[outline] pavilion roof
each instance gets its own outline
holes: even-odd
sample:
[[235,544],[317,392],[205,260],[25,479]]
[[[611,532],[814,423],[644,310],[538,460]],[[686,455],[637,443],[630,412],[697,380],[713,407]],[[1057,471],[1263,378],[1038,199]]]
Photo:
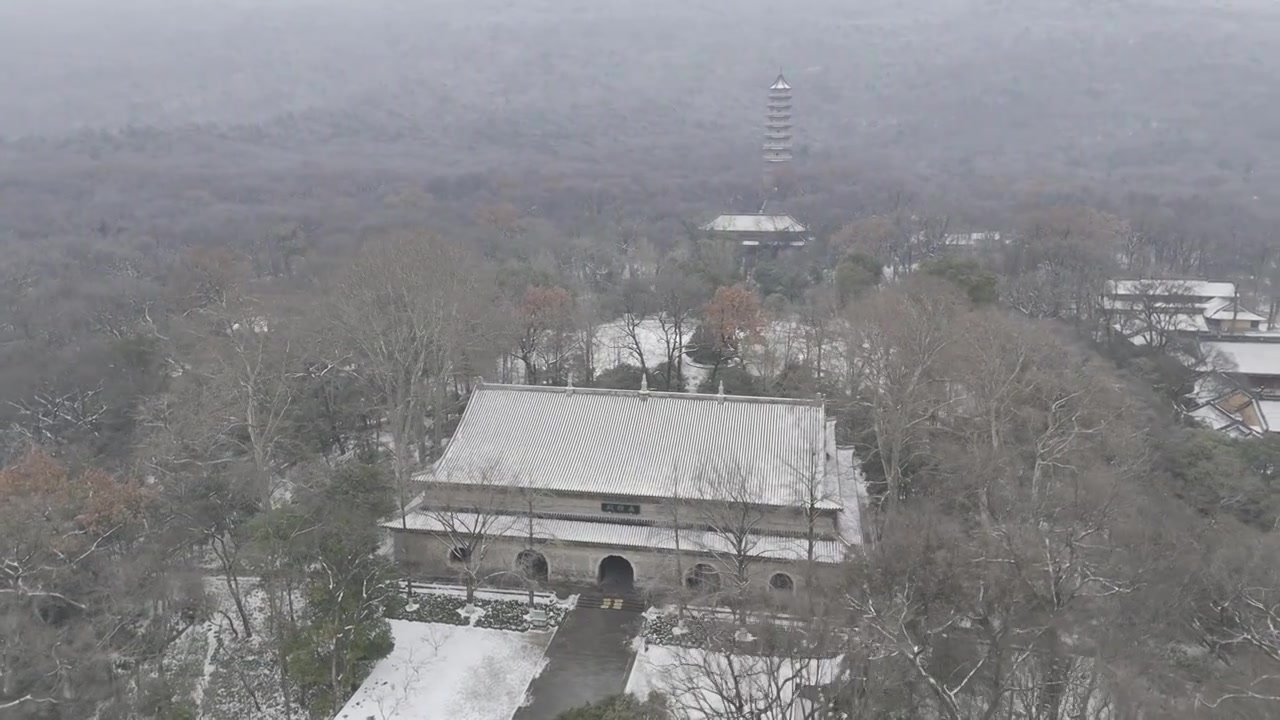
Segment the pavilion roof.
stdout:
[[725,214],[718,217],[710,223],[704,226],[704,230],[715,232],[791,233],[804,233],[808,229],[790,215],[741,214]]

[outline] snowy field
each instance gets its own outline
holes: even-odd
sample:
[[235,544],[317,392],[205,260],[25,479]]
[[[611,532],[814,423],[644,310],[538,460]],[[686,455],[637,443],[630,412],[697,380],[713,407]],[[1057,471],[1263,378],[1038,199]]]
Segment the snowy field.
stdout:
[[653,645],[645,647],[638,641],[637,654],[624,691],[642,699],[655,690],[670,698],[678,717],[688,720],[709,720],[745,712],[761,720],[787,720],[801,715],[795,714],[802,701],[797,694],[803,687],[829,682],[838,668],[840,659],[793,659],[721,654],[698,649]]
[[[804,329],[796,320],[779,320],[768,324],[763,333],[764,343],[753,352],[747,368],[756,376],[773,377],[788,363],[800,363],[803,358]],[[639,358],[621,320],[615,320],[599,326],[593,350],[596,372],[603,372],[623,364],[639,365]],[[665,337],[658,319],[646,318],[637,327],[636,333],[649,368],[660,367],[666,357]],[[825,372],[837,377],[845,375],[847,370],[842,351],[842,343],[838,337],[830,337],[825,344],[823,364]],[[693,392],[710,374],[711,368],[694,364],[686,357],[683,364],[687,390]],[[693,336],[693,325],[687,331],[686,341]],[[836,336],[834,327],[830,332]]]
[[[614,320],[600,326],[597,331],[593,351],[596,372],[603,372],[623,364],[640,365],[631,339],[627,333],[621,320]],[[659,368],[666,359],[666,341],[660,322],[654,318],[646,318],[637,327],[636,334],[645,357],[645,363],[651,368]],[[692,392],[709,374],[709,369],[695,365],[685,358],[684,371],[687,388]],[[693,335],[693,323],[686,331],[689,338]]]
[[554,633],[524,633],[445,625],[391,620],[395,648],[389,656],[380,661],[360,688],[336,716],[338,720],[508,720],[524,702],[527,686],[545,667],[544,653]]

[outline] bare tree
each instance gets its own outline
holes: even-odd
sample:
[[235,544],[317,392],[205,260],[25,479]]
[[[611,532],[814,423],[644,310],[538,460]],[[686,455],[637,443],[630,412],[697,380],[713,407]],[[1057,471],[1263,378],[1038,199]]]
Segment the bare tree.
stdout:
[[1214,712],[1231,712],[1240,717],[1261,717],[1274,715],[1280,707],[1280,575],[1271,559],[1278,548],[1274,533],[1259,534],[1228,521],[1224,521],[1202,540],[1201,553],[1189,557],[1189,579],[1184,597],[1189,606],[1185,611],[1195,637],[1207,651],[1209,660],[1200,669],[1205,678],[1195,695],[1195,706]]
[[619,317],[618,321],[621,332],[621,349],[626,351],[636,362],[644,374],[648,375],[651,358],[646,356],[646,339],[645,334],[649,317],[656,311],[656,303],[653,290],[646,280],[634,278],[624,282],[617,299],[616,307]]
[[77,388],[66,391],[49,390],[38,390],[28,397],[8,403],[16,410],[17,418],[13,429],[20,438],[28,443],[54,448],[100,432],[102,422],[109,411],[100,398],[102,387],[90,389]]
[[548,569],[546,557],[542,552],[549,540],[538,529],[538,507],[546,498],[545,494],[536,487],[523,487],[516,490],[519,497],[519,509],[523,516],[517,526],[524,541],[524,548],[517,556],[516,569],[527,590],[527,601],[531,610],[535,604],[535,592],[541,583],[547,581]]
[[482,323],[477,319],[478,298],[484,295],[476,265],[464,250],[433,236],[397,235],[371,245],[335,287],[332,317],[337,345],[345,350],[343,362],[369,386],[375,410],[388,429],[393,469],[402,517],[409,500],[411,467],[426,458],[413,458],[413,449],[420,444],[429,405],[442,403],[443,387],[457,366],[465,349],[475,344]]
[[678,716],[705,718],[758,718],[762,720],[815,720],[832,717],[829,699],[841,683],[839,661],[833,657],[840,633],[822,618],[758,619],[748,640],[738,629],[710,620],[704,621],[705,641],[698,647],[667,646],[654,667],[659,691],[668,696]]
[[436,538],[443,544],[450,562],[456,565],[465,584],[468,604],[474,603],[475,590],[485,575],[485,560],[492,546],[505,537],[519,537],[522,531],[522,518],[526,527],[532,516],[522,517],[521,498],[512,492],[511,485],[495,472],[486,470],[462,483],[447,481],[434,483],[425,492],[423,505],[416,511],[429,520]]
[[837,321],[840,309],[839,294],[835,286],[823,284],[806,291],[804,301],[799,307],[799,319],[803,333],[803,363],[812,370],[815,378],[820,381],[824,379],[827,369],[827,361],[834,348],[837,331]]
[[832,518],[832,510],[840,501],[833,478],[829,479],[826,475],[825,458],[820,454],[811,467],[794,467],[788,468],[796,480],[796,489],[793,502],[802,514],[805,556],[805,596],[811,614],[815,612],[819,594],[820,573],[818,568],[823,558],[819,551],[820,543],[829,541],[837,533]]
[[581,295],[575,308],[573,324],[574,338],[580,362],[578,366],[578,381],[581,385],[588,386],[594,381],[597,371],[597,361],[596,352],[603,319],[600,304],[595,296],[587,294]]
[[1020,312],[1035,318],[1055,318],[1081,322],[1093,320],[1100,306],[1106,282],[1113,277],[1116,259],[1129,232],[1128,226],[1119,218],[1086,208],[1054,207],[1029,211],[1021,218],[1013,239],[1002,251],[1005,299]]
[[692,545],[689,536],[694,531],[690,526],[691,521],[696,518],[696,513],[690,512],[688,499],[684,497],[679,468],[673,466],[670,478],[670,491],[667,498],[660,506],[659,512],[666,527],[663,532],[671,538],[674,546],[672,557],[674,565],[674,577],[670,578],[664,590],[669,596],[675,599],[677,607],[677,623],[682,626],[686,616],[689,598],[691,593],[705,593],[709,588],[693,587],[711,579],[696,575],[691,575],[687,568],[687,554],[691,553]]
[[726,590],[740,621],[745,619],[745,605],[750,588],[751,568],[769,555],[770,547],[764,532],[768,513],[759,499],[762,495],[762,480],[749,468],[734,463],[723,466],[706,465],[699,470],[694,481],[699,499],[696,505],[696,522],[707,529],[707,538],[702,547],[694,547],[713,556],[720,567],[719,576],[730,580],[733,585]]
[[912,472],[928,458],[929,448],[927,437],[941,415],[955,402],[954,388],[946,382],[941,369],[953,339],[953,323],[963,302],[950,288],[930,279],[917,277],[880,294],[855,310],[849,321],[849,336],[846,342],[849,364],[862,385],[853,389],[870,414],[873,432],[867,457],[878,465],[883,474],[883,502],[890,510],[911,493]]
[[305,362],[285,333],[278,329],[272,331],[266,318],[252,317],[230,325],[226,350],[218,355],[217,381],[227,395],[233,411],[226,416],[236,420],[225,427],[226,438],[240,447],[241,453],[251,461],[257,479],[262,507],[270,508],[287,455],[286,445],[292,441],[291,428],[296,398],[300,391],[300,372]]
[[673,382],[677,378],[683,378],[683,364],[686,344],[693,331],[699,309],[706,298],[706,288],[687,270],[668,266],[658,276],[656,282],[657,306],[656,320],[663,337],[665,353],[665,390],[674,390]]

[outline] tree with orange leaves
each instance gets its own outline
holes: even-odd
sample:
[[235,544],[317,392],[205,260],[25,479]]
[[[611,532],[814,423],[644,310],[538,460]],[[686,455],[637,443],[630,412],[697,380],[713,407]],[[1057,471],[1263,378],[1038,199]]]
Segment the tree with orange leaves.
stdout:
[[0,679],[0,711],[20,714],[48,704],[58,706],[62,717],[86,716],[108,691],[119,662],[137,660],[155,647],[155,639],[172,635],[172,614],[154,611],[168,598],[164,571],[150,563],[163,563],[163,557],[145,551],[153,496],[145,486],[92,469],[77,471],[39,451],[32,451],[17,463],[0,471]]
[[518,319],[517,356],[524,365],[526,384],[537,384],[539,380],[539,361],[545,366],[553,382],[561,382],[572,343],[569,342],[573,316],[573,298],[566,289],[553,286],[530,286],[526,291],[522,301],[517,309]]
[[700,336],[713,356],[712,382],[716,379],[720,370],[725,364],[733,362],[741,363],[745,352],[750,347],[763,341],[764,316],[757,296],[753,291],[741,285],[717,288],[713,296],[703,309]]

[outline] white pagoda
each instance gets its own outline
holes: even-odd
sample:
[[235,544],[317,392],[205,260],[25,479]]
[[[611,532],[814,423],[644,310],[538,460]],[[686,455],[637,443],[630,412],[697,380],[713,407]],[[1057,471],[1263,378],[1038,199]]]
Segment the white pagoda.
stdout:
[[780,73],[768,92],[767,114],[765,127],[766,131],[763,147],[763,158],[767,167],[788,163],[793,159],[792,144],[792,87]]

